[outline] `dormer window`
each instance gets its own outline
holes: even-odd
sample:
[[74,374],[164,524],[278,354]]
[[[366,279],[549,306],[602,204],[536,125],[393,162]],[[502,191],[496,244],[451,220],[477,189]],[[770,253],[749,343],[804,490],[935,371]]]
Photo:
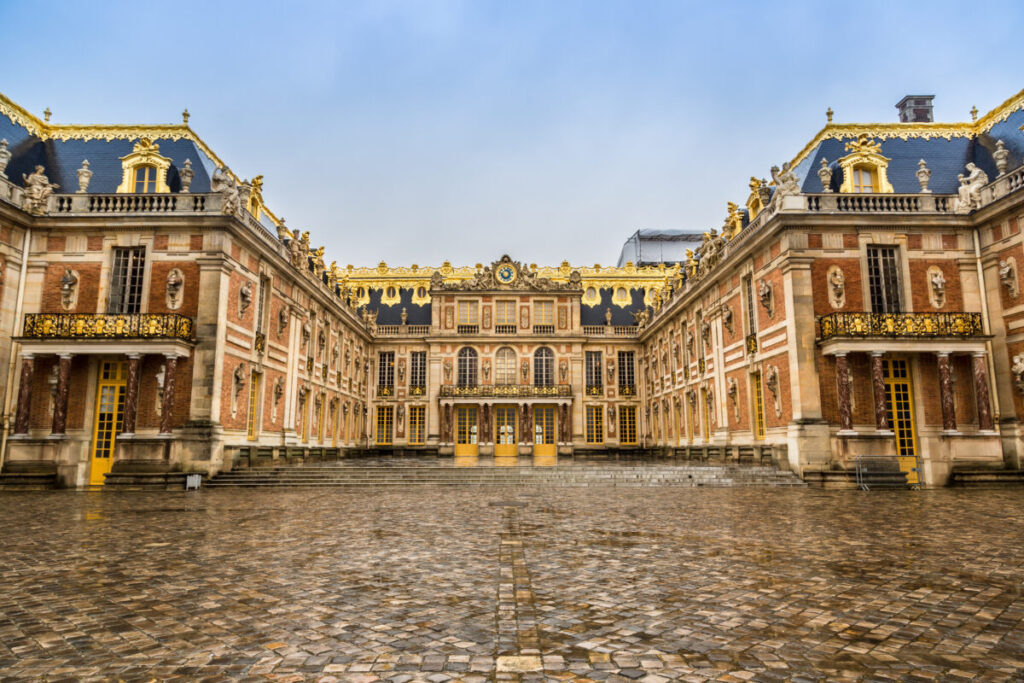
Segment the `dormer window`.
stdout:
[[138,194],[151,193],[156,192],[156,167],[151,165],[140,165],[135,168],[134,192]]
[[856,193],[872,193],[876,192],[877,181],[874,170],[868,167],[862,166],[853,168],[853,191]]

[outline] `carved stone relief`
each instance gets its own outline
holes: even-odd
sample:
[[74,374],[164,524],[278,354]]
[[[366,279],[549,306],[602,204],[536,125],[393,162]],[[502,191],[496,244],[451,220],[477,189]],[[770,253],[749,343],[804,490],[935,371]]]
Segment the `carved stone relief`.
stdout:
[[276,423],[278,406],[284,394],[284,380],[282,377],[278,377],[275,381],[273,387],[273,397],[271,415],[271,421]]
[[734,409],[734,416],[736,421],[739,422],[740,418],[740,414],[738,402],[738,382],[733,378],[729,378],[727,384],[727,393]]
[[183,299],[184,283],[184,277],[182,271],[177,268],[173,268],[168,273],[166,281],[165,293],[166,305],[169,310],[177,310],[181,307]]
[[935,308],[942,308],[946,302],[946,280],[942,269],[933,265],[927,271],[928,288],[930,303]]
[[1000,282],[1007,290],[1008,295],[1013,299],[1017,298],[1019,291],[1018,279],[1015,260],[1014,256],[999,262],[998,274]]
[[445,379],[446,381],[450,381],[452,376],[453,366],[451,358],[445,358],[443,364],[443,368]]
[[1024,356],[1020,355],[1014,355],[1011,370],[1012,375],[1013,373],[1016,388],[1024,395]]
[[559,362],[559,378],[561,383],[564,384],[567,382],[568,376],[568,361],[565,359],[561,359]]
[[768,365],[765,376],[765,385],[771,394],[773,399],[776,417],[781,417],[781,404],[779,392],[779,379],[777,366],[772,365]]
[[960,183],[958,190],[958,197],[954,200],[953,209],[955,213],[965,214],[981,207],[982,201],[981,190],[989,181],[987,174],[973,163],[966,163],[967,174],[961,174],[957,176]]
[[734,316],[731,307],[727,306],[722,306],[722,316],[723,324],[728,331],[730,335],[734,335]]
[[244,363],[240,363],[235,368],[232,374],[231,412],[232,417],[236,416],[239,398],[245,386],[245,367]]
[[238,315],[239,319],[244,319],[245,313],[252,304],[253,290],[253,286],[251,281],[247,281],[239,290],[238,309]]
[[66,267],[60,281],[61,301],[62,307],[66,310],[70,310],[76,306],[79,287],[79,278],[78,273]]
[[758,284],[758,295],[761,306],[766,310],[770,318],[773,316],[773,288],[771,284],[764,279],[761,279]]

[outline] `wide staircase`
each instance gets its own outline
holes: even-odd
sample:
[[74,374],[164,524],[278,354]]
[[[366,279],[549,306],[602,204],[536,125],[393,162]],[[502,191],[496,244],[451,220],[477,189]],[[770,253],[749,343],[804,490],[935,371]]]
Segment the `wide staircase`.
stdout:
[[473,486],[514,487],[535,485],[569,487],[731,487],[748,486],[771,487],[800,487],[806,485],[800,478],[789,472],[766,466],[716,465],[615,465],[611,464],[538,467],[522,466],[515,467],[485,466],[460,467],[424,464],[403,464],[383,466],[340,465],[259,467],[222,473],[205,482],[204,486],[211,488],[250,487],[338,487],[349,488],[391,486]]

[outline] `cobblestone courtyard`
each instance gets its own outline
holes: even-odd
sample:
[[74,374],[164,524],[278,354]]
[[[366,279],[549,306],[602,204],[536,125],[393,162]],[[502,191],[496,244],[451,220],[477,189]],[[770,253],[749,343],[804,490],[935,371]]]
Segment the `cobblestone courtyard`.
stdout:
[[192,493],[10,493],[0,496],[4,540],[0,556],[0,676],[5,680],[352,680],[592,680],[624,681],[939,680],[1024,681],[1024,491],[833,492],[768,489],[565,489],[391,488],[373,491],[235,490]]

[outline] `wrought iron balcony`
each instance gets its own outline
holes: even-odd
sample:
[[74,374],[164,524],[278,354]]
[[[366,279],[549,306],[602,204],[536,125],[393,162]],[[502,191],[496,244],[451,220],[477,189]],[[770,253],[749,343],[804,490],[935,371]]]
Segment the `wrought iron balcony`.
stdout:
[[194,324],[191,318],[177,314],[25,314],[23,337],[37,339],[92,339],[96,338],[119,339],[178,339],[191,342],[194,334]]
[[636,386],[633,384],[627,385],[619,384],[619,396],[636,396]]
[[818,321],[818,340],[823,341],[836,338],[860,338],[883,337],[892,338],[977,337],[983,334],[981,313],[955,312],[904,313],[838,312],[821,316]]
[[394,395],[394,385],[379,385],[377,389],[377,397],[390,397]]
[[409,396],[426,396],[426,389],[425,385],[412,384],[409,388]]
[[757,334],[755,333],[747,336],[745,342],[746,350],[748,354],[753,354],[757,352],[758,348],[758,341]]
[[444,385],[440,387],[440,397],[569,397],[573,395],[571,385],[567,384],[560,385],[541,386],[533,385],[478,385],[462,386]]
[[591,396],[603,396],[603,386],[600,384],[586,384],[586,395]]

